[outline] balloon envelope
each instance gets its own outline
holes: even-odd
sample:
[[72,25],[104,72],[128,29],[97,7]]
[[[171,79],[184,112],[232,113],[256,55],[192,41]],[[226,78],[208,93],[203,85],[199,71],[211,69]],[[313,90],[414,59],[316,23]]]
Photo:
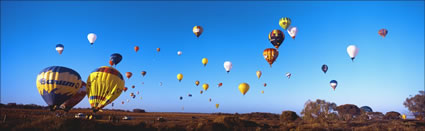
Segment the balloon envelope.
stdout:
[[244,96],[246,94],[250,87],[247,83],[241,83],[238,88],[239,88],[239,90]]
[[118,97],[119,97],[122,92],[124,88],[124,84],[125,84],[123,77],[119,71],[112,67],[104,66],[101,67],[96,69],[89,75],[89,76],[87,80],[87,93],[89,101],[90,104],[94,112],[96,112],[112,102]]
[[258,78],[259,80],[262,74],[262,72],[261,71],[257,71],[256,74]]
[[205,91],[207,91],[209,87],[209,85],[207,84],[203,84],[202,86]]
[[378,32],[378,34],[384,38],[385,38],[386,34],[387,36],[388,30],[386,29],[380,29]]
[[290,18],[286,17],[283,18],[282,17],[279,21],[279,24],[282,28],[286,30],[291,24],[291,22]]
[[335,87],[336,88],[338,83],[337,82],[336,80],[332,80],[330,81],[330,85],[335,91]]
[[202,61],[202,63],[205,67],[208,62],[208,59],[207,58],[203,58]]
[[60,107],[61,103],[62,104],[76,94],[81,87],[82,83],[82,81],[80,75],[75,71],[69,68],[60,66],[50,66],[40,71],[40,72],[37,76],[36,83],[39,94],[41,95],[44,100],[48,105],[52,111]]
[[110,56],[110,61],[112,61],[114,65],[117,65],[120,61],[121,63],[122,57],[122,55],[118,53],[115,53]]
[[224,63],[224,67],[227,73],[229,73],[232,68],[232,63],[229,61],[225,61]]
[[57,44],[56,46],[56,50],[59,54],[63,54],[62,53],[64,49],[64,46],[61,44]]
[[197,37],[198,37],[202,34],[203,30],[204,29],[200,26],[194,26],[193,28],[193,32],[196,36]]
[[91,45],[96,41],[97,37],[97,35],[93,33],[89,33],[87,37],[87,38]]
[[328,70],[328,66],[325,64],[323,64],[321,68],[324,73],[326,74],[327,70]]
[[298,31],[297,27],[289,27],[287,30],[288,33],[294,40]]
[[273,46],[277,49],[279,48],[283,41],[284,41],[285,37],[283,32],[279,30],[274,30],[268,34],[270,35],[268,36],[269,40]]
[[84,82],[82,82],[82,87],[78,90],[76,94],[74,95],[69,99],[62,104],[61,107],[63,109],[66,111],[68,111],[76,105],[82,101],[82,100],[86,95],[87,94],[86,89],[86,83]]
[[139,46],[135,46],[134,48],[135,52],[138,52],[139,48]]
[[353,45],[349,45],[347,48],[347,52],[351,59],[354,60],[358,53],[359,48],[358,50],[357,46]]
[[279,54],[277,50],[273,48],[268,48],[264,50],[263,53],[264,59],[269,63],[270,67],[271,67],[273,63],[274,63],[277,58]]
[[180,83],[183,78],[183,76],[180,72],[177,76],[177,78],[179,81]]

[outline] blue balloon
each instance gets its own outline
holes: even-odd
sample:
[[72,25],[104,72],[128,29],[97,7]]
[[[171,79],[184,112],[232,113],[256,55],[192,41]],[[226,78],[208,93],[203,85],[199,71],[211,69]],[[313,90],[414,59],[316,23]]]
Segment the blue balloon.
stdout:
[[56,47],[63,47],[61,48],[65,47],[61,44],[57,44]]
[[110,58],[110,59],[113,63],[113,64],[117,65],[122,59],[122,55],[119,54],[119,53],[115,53],[111,55]]

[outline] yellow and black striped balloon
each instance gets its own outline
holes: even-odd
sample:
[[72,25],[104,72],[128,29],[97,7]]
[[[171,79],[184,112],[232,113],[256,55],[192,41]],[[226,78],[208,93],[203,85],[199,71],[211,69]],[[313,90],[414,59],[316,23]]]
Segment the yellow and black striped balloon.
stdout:
[[270,64],[270,68],[274,62],[277,58],[279,53],[278,52],[276,49],[272,48],[268,48],[264,50],[263,53],[264,59]]
[[286,30],[291,24],[291,22],[290,18],[286,17],[283,18],[282,17],[279,21],[279,24],[282,28]]
[[279,48],[283,41],[284,41],[285,37],[283,32],[279,30],[272,30],[272,32],[270,32],[268,36],[269,40],[273,46],[277,49]]
[[87,93],[89,101],[90,104],[94,112],[95,112],[101,109],[110,103],[112,103],[115,99],[119,97],[122,92],[124,88],[125,81],[124,81],[123,77],[119,71],[112,67],[106,66],[102,66],[102,67],[95,69],[89,76],[87,80]]

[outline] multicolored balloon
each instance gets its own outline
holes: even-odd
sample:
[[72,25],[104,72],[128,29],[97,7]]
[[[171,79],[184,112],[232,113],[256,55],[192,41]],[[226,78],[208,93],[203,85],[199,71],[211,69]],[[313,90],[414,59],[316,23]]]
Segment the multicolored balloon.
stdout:
[[122,58],[122,55],[118,53],[115,53],[111,55],[110,58],[110,62],[111,60],[113,64],[116,65],[120,62],[121,62]]
[[287,29],[288,34],[293,38],[291,39],[295,39],[296,35],[298,32],[298,31],[297,27],[292,27],[292,26]]
[[82,87],[78,90],[76,94],[74,95],[69,99],[63,103],[60,107],[61,108],[66,112],[67,112],[76,105],[81,102],[86,95],[87,94],[86,89],[87,89],[86,87],[86,83],[84,82],[82,82]]
[[335,88],[336,88],[338,83],[337,82],[336,80],[331,80],[330,82],[330,86],[334,89],[335,92]]
[[98,111],[107,105],[111,103],[117,98],[120,96],[124,88],[125,81],[124,81],[123,77],[119,71],[112,67],[104,66],[101,67],[96,69],[89,75],[89,76],[87,80],[87,93],[89,100],[89,102],[93,110],[93,112],[97,112]]
[[272,65],[275,61],[277,58],[279,54],[279,53],[276,49],[272,48],[268,48],[264,50],[263,53],[264,58],[269,64],[271,68],[272,66]]
[[82,84],[81,76],[75,71],[69,68],[60,66],[51,66],[41,70],[41,71],[37,76],[36,83],[39,94],[41,95],[44,100],[48,105],[51,111],[53,111],[60,107],[61,104],[68,100],[73,96],[78,93],[79,89],[81,88]]
[[388,30],[386,29],[380,29],[378,32],[378,34],[384,38],[385,38],[388,32]]
[[56,47],[56,51],[61,55],[64,49],[64,46],[61,44],[57,44]]
[[203,32],[203,28],[200,26],[194,26],[193,28],[193,32],[196,36],[198,39],[199,37],[202,33]]
[[268,36],[269,40],[273,46],[277,49],[279,48],[283,41],[284,41],[285,37],[283,32],[279,30],[272,30],[274,31],[270,32]]

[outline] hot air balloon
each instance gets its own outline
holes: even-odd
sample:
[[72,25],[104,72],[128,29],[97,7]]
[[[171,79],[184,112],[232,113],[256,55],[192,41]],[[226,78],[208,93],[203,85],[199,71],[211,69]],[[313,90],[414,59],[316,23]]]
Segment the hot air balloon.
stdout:
[[60,107],[66,112],[67,112],[76,105],[81,102],[81,101],[86,95],[87,94],[86,89],[86,83],[84,82],[82,82],[82,86],[81,87],[75,95],[74,95],[69,99],[63,103]]
[[384,38],[385,38],[386,34],[387,36],[388,30],[386,29],[380,29],[378,32],[378,34]]
[[181,96],[178,98],[181,100],[184,98]]
[[139,91],[137,91],[137,95],[139,95]]
[[247,83],[241,83],[238,88],[239,88],[239,90],[244,96],[246,94],[250,87],[249,86]]
[[123,90],[125,92],[129,89],[126,87],[124,87]]
[[297,28],[298,27],[289,27],[287,30],[288,33],[294,40],[298,31]]
[[321,68],[324,73],[326,74],[327,70],[328,70],[328,66],[325,64],[323,64]]
[[202,85],[203,88],[206,92],[209,87],[209,85],[205,83],[205,84]]
[[91,45],[93,45],[97,38],[97,35],[93,33],[89,33],[87,37],[87,38]]
[[179,51],[177,53],[178,56],[182,55],[182,53],[183,52]]
[[126,72],[126,76],[129,80],[131,78],[132,74],[131,72]]
[[286,17],[283,17],[285,18],[282,18],[279,20],[279,24],[282,28],[286,30],[289,26],[290,26],[291,22],[290,18]]
[[265,87],[268,85],[265,83],[262,85]]
[[53,111],[60,107],[61,103],[62,104],[76,94],[77,94],[82,85],[82,81],[80,75],[75,71],[69,68],[60,66],[51,66],[42,70],[37,76],[36,83],[38,91],[44,100],[48,105],[51,111]]
[[131,98],[133,95],[134,97],[134,93],[130,93]]
[[217,104],[215,106],[217,110],[219,108],[219,104]]
[[194,26],[193,28],[193,32],[196,36],[196,37],[200,38],[199,37],[202,33],[203,32],[203,28],[200,26]]
[[89,76],[87,80],[87,93],[89,100],[89,102],[93,110],[93,112],[96,112],[115,100],[118,96],[119,97],[122,92],[125,83],[123,77],[119,71],[112,67],[104,66],[101,67],[96,69],[89,75]]
[[122,101],[122,104],[124,104],[124,101]]
[[229,73],[232,68],[232,63],[229,61],[225,61],[224,63],[224,67],[227,73]]
[[268,48],[264,50],[263,53],[264,59],[269,63],[270,67],[271,67],[274,62],[277,58],[279,54],[277,50],[272,48]]
[[203,58],[202,60],[202,64],[203,64],[205,68],[206,64],[207,66],[208,60],[207,58]]
[[258,78],[259,80],[262,74],[262,72],[261,71],[257,71],[256,74]]
[[157,52],[160,52],[160,48],[157,48]]
[[63,54],[62,53],[64,49],[64,46],[61,44],[57,44],[56,46],[56,50],[59,54]]
[[199,80],[195,81],[195,85],[197,86],[201,83],[198,81]]
[[142,71],[141,73],[143,77],[145,76],[147,72],[146,71]]
[[112,61],[114,65],[116,65],[122,60],[122,56],[118,53],[115,53],[110,56],[110,61]]
[[209,102],[213,101],[211,100],[213,99],[209,98]]
[[291,73],[287,72],[286,75],[286,76],[289,80],[291,76]]
[[220,83],[219,82],[218,87],[220,87],[224,84]]
[[188,97],[192,97],[192,94],[188,94]]
[[139,48],[139,46],[135,46],[134,49],[136,53],[138,52]]
[[137,95],[133,95],[132,98],[134,99],[136,96]]
[[273,46],[277,49],[279,48],[283,41],[284,41],[285,37],[283,32],[279,30],[274,30],[268,34],[270,35],[268,36],[269,40]]
[[330,85],[335,91],[335,87],[336,88],[338,83],[337,82],[336,80],[332,80],[330,81]]
[[358,53],[359,48],[358,50],[357,46],[353,45],[349,45],[347,48],[347,52],[351,59],[353,61]]
[[203,94],[203,91],[201,89],[200,94]]
[[179,81],[180,83],[183,78],[183,76],[180,72],[177,76],[177,78]]
[[129,99],[125,100],[128,102],[129,102]]
[[112,67],[113,65],[114,64],[112,60],[109,60],[109,63]]
[[133,90],[135,87],[135,85],[132,85]]
[[264,94],[264,90],[262,90],[261,93]]

